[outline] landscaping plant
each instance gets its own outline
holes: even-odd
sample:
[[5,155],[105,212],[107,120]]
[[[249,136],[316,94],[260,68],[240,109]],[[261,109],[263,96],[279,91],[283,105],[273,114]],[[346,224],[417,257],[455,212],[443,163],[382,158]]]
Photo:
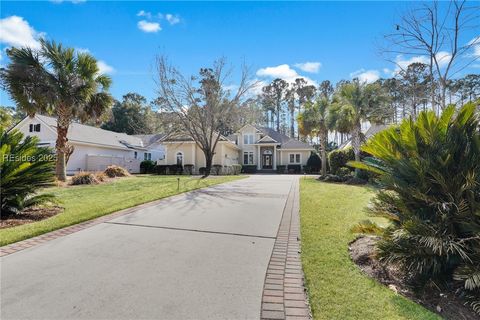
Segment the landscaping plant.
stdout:
[[55,159],[50,149],[45,147],[37,147],[39,140],[37,137],[24,137],[21,132],[14,130],[7,132],[0,128],[0,185],[1,209],[2,217],[6,217],[17,213],[23,209],[48,202],[53,200],[53,195],[49,194],[36,194],[39,189],[53,185],[55,178]]
[[354,167],[377,173],[382,190],[378,193],[370,209],[375,216],[386,217],[391,223],[381,231],[381,240],[377,243],[378,257],[386,263],[397,263],[417,286],[433,284],[439,287],[449,287],[453,290],[461,289],[476,312],[480,314],[480,160],[479,103],[468,103],[457,112],[453,106],[446,108],[441,116],[437,116],[431,111],[419,113],[417,120],[406,119],[397,127],[392,127],[377,134],[367,142],[362,149],[375,157],[365,159],[361,162],[352,163]]
[[115,165],[110,165],[105,169],[104,174],[110,178],[131,176],[130,175],[130,174],[125,168]]

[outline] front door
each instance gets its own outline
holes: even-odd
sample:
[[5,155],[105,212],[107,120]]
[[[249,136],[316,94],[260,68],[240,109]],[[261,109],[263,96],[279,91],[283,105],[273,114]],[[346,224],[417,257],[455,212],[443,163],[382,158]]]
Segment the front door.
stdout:
[[262,168],[265,169],[272,169],[272,155],[266,154],[263,155]]

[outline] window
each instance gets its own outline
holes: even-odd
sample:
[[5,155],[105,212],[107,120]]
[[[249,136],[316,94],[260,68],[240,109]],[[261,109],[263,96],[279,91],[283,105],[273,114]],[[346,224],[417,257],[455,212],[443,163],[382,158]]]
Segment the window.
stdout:
[[244,144],[253,144],[254,142],[254,135],[252,134],[246,134],[242,137],[244,137]]
[[40,124],[30,124],[29,127],[29,132],[40,132]]
[[137,159],[138,157],[138,153],[136,150],[134,153],[134,159]]
[[151,153],[144,153],[144,160],[151,160]]
[[301,155],[299,154],[289,154],[289,163],[292,164],[297,164],[301,163]]
[[176,164],[179,166],[183,166],[183,154],[180,152],[179,151],[176,155]]
[[252,152],[244,152],[244,159],[243,163],[246,165],[250,165],[254,164],[254,160],[253,162],[254,157],[254,153]]

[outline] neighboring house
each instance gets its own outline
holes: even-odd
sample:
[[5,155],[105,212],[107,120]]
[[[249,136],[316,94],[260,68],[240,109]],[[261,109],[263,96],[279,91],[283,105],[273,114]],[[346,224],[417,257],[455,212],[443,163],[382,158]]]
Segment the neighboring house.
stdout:
[[[156,161],[164,158],[164,151],[163,147],[159,142],[163,136],[161,135],[154,135],[132,136],[77,123],[71,123],[67,136],[69,144],[73,145],[74,150],[67,163],[67,174],[73,174],[80,171],[102,171],[109,165],[115,164],[126,168],[133,173],[138,173],[141,160],[148,160]],[[55,118],[37,114],[33,117],[26,117],[13,128],[20,131],[27,136],[37,136],[40,140],[39,145],[55,147],[57,135],[56,128],[57,122]]]
[[[371,124],[368,128],[364,129],[362,127],[362,131],[363,137],[362,136],[363,142],[367,140],[377,133],[383,130],[388,128],[390,125],[380,124]],[[338,149],[344,149],[352,146],[351,141],[351,136],[350,138],[340,145],[339,145]]]
[[[216,149],[215,155],[213,161],[213,165],[229,166],[233,164],[250,165],[256,166],[258,170],[276,170],[278,165],[306,165],[308,159],[314,148],[305,143],[291,138],[272,129],[268,128],[257,127],[252,125],[246,125],[234,134],[227,137],[221,137]],[[193,140],[189,138],[165,138],[163,141],[166,157],[161,163],[166,165],[179,164],[183,165],[188,164],[193,164],[196,172],[200,168],[205,166],[205,158],[203,153]]]

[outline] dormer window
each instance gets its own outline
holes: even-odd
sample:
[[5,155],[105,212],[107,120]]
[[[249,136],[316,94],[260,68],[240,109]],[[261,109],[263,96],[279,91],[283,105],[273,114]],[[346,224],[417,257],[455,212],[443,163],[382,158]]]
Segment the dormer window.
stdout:
[[254,135],[252,134],[244,134],[243,139],[244,137],[244,144],[253,144],[254,142]]
[[29,132],[40,132],[41,125],[39,124],[30,124],[29,127]]

